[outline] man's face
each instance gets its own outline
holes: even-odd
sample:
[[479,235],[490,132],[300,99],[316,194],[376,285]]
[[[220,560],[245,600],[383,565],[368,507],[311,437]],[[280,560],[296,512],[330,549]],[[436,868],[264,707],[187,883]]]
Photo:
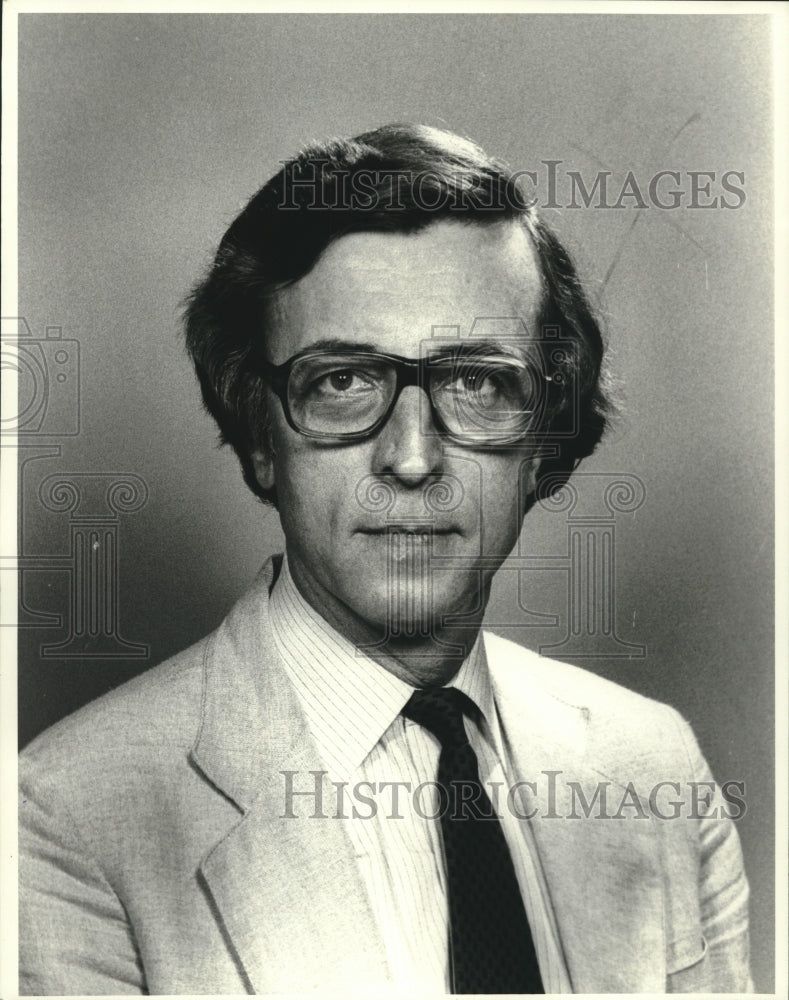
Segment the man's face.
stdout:
[[[290,566],[299,589],[323,616],[352,639],[363,640],[387,625],[420,631],[449,614],[470,614],[479,620],[493,574],[516,543],[522,519],[524,497],[534,484],[533,444],[494,449],[458,444],[435,432],[425,392],[416,386],[405,386],[387,423],[367,440],[330,445],[304,437],[287,425],[281,402],[270,392],[272,452],[254,455],[258,478],[264,488],[276,487]],[[458,327],[447,343],[467,342],[475,318],[520,317],[533,332],[541,293],[539,273],[528,235],[514,222],[486,226],[443,221],[414,234],[364,233],[348,235],[329,246],[310,273],[275,296],[267,358],[276,365],[325,340],[413,358],[445,342],[446,330],[437,341],[435,327]],[[474,341],[489,342],[492,324],[483,322],[474,326]],[[511,354],[519,348],[510,340],[505,349]]]

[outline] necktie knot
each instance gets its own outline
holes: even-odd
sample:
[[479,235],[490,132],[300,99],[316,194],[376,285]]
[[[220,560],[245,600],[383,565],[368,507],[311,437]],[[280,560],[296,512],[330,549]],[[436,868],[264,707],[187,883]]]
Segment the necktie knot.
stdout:
[[477,710],[475,704],[461,691],[455,688],[439,687],[416,689],[403,709],[401,714],[429,730],[446,749],[459,749],[466,745],[468,741],[463,720],[464,715],[473,715]]

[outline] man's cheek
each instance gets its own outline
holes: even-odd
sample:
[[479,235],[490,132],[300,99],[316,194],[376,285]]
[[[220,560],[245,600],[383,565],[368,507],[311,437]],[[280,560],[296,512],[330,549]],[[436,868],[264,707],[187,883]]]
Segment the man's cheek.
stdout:
[[358,509],[354,491],[355,474],[333,458],[331,452],[317,453],[313,451],[290,457],[281,472],[280,504],[283,526],[291,525],[299,532],[319,530],[325,532],[332,530],[342,531],[345,525],[353,522],[354,514]]
[[476,520],[484,546],[484,555],[506,557],[516,543],[522,525],[527,483],[519,474],[518,465],[510,461],[492,461],[486,469],[481,491],[476,500]]

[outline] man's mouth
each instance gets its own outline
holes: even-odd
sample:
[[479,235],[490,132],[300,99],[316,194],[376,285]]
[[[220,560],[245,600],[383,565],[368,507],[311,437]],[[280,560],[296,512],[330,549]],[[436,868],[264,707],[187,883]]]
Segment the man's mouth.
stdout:
[[439,536],[459,533],[455,527],[445,527],[439,528],[432,524],[423,524],[407,523],[403,524],[389,523],[383,526],[365,527],[356,530],[361,534],[376,535]]
[[391,567],[399,566],[398,574],[408,567],[420,574],[428,571],[433,558],[439,558],[451,554],[447,546],[452,547],[453,543],[445,540],[460,534],[454,527],[436,527],[431,524],[391,523],[384,526],[367,527],[359,529],[358,533],[369,538],[373,547],[370,552],[371,559],[385,557]]

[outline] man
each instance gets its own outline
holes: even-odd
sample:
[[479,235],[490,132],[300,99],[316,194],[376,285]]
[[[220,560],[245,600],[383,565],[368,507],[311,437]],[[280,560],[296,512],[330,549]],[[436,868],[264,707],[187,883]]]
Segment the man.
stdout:
[[480,631],[493,575],[514,546],[529,506],[558,489],[602,436],[606,411],[600,334],[566,253],[535,215],[513,176],[465,139],[425,127],[393,126],[308,150],[265,185],[231,226],[187,309],[187,340],[208,408],[239,457],[248,486],[279,511],[287,543],[214,635],[66,720],[29,746],[21,764],[22,991],[35,994],[309,992],[379,994],[462,992],[715,992],[748,990],[747,892],[737,835],[688,727],[673,710]]

